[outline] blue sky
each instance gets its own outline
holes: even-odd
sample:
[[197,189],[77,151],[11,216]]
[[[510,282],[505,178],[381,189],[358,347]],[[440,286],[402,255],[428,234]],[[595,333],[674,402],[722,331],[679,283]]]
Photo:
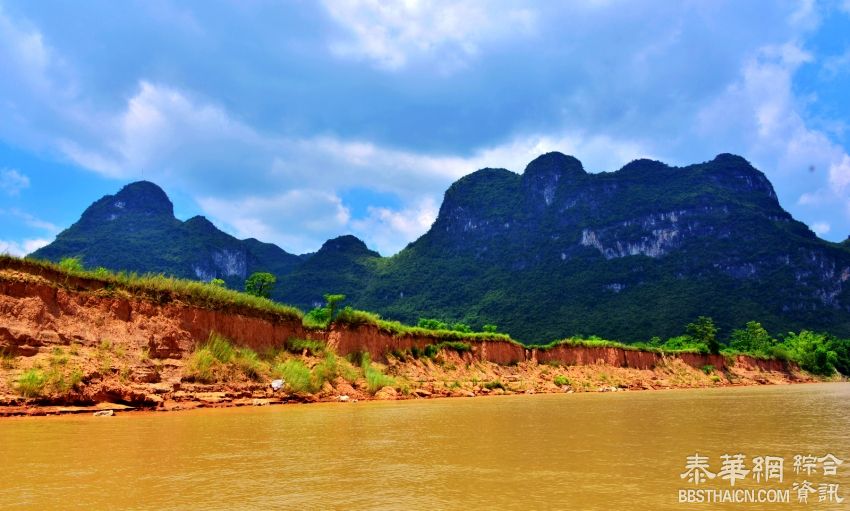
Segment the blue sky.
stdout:
[[383,254],[393,254],[430,228],[446,188],[456,179],[486,165],[520,171],[536,155],[553,149],[577,156],[589,171],[613,171],[634,158],[649,157],[679,166],[709,160],[722,151],[741,154],[771,178],[784,207],[825,239],[841,241],[850,231],[850,0],[781,2],[699,1],[694,2],[593,0],[580,2],[518,1],[397,2],[344,0],[275,2],[59,1],[0,1],[0,251],[22,254],[46,244],[95,200],[134,180],[147,179],[160,184],[173,199],[179,219],[201,213],[238,238],[256,237],[296,253],[316,250],[326,238],[353,232]]

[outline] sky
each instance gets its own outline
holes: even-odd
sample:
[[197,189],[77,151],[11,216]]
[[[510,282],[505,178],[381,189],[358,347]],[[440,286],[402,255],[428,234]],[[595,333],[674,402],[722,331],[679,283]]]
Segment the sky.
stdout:
[[593,0],[570,2],[493,0],[423,1],[334,0],[320,1],[24,1],[0,0],[0,252],[24,255],[49,242],[95,200],[141,178],[161,185],[175,203],[175,215],[184,220],[200,213],[234,236],[272,242],[292,253],[312,252],[328,238],[353,233],[384,255],[392,255],[427,231],[437,214],[445,189],[457,179],[482,167],[503,167],[519,173],[536,155],[555,150],[578,157],[589,172],[612,171],[639,157],[681,166],[706,161],[725,151],[742,155],[771,179],[783,206],[825,240],[842,241],[850,231],[850,1],[637,1]]

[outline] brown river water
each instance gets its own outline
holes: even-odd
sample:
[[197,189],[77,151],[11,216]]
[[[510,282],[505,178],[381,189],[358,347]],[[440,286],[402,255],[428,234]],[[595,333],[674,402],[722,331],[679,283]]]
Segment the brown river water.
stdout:
[[[612,509],[850,509],[850,382],[695,390],[511,396],[199,410],[185,412],[124,414],[109,418],[78,416],[4,419],[0,423],[0,509],[426,509]],[[753,469],[753,456],[772,456],[783,459],[782,480],[754,482],[752,471],[732,488],[729,480],[721,480],[722,455],[744,454],[744,469]],[[680,503],[680,490],[774,490],[774,494],[788,490],[789,503]],[[829,461],[816,463],[813,473],[794,472],[794,455],[823,457],[828,453],[846,462],[832,475],[823,473]],[[697,486],[683,477],[688,456],[698,453],[708,458],[708,469],[717,476]],[[799,503],[797,490],[805,479],[811,484],[807,505]]]

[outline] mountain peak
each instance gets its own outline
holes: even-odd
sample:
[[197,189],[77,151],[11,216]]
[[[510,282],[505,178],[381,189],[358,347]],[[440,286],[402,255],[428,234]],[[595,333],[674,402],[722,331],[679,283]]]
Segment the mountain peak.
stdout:
[[528,196],[533,202],[547,206],[552,204],[557,194],[558,190],[582,180],[588,176],[580,161],[574,157],[557,152],[550,152],[537,157],[528,164],[522,176],[522,182]]
[[554,176],[557,180],[562,177],[579,176],[583,176],[587,174],[583,167],[582,163],[576,158],[559,152],[550,152],[542,155],[531,161],[526,167],[523,175],[527,178],[533,178]]
[[173,204],[163,190],[157,185],[148,181],[137,181],[129,184],[125,186],[115,195],[111,197],[112,201],[112,206],[117,212],[128,211],[153,215],[162,215],[173,216]]
[[374,251],[370,250],[365,243],[354,235],[344,235],[328,240],[323,244],[318,253],[359,253],[365,253],[377,255]]
[[719,153],[711,162],[719,163],[740,165],[744,166],[751,167],[750,162],[744,158],[742,156],[730,153]]
[[215,225],[204,216],[200,215],[196,215],[185,222],[185,226],[195,229],[199,231],[213,231],[218,232],[219,230]]

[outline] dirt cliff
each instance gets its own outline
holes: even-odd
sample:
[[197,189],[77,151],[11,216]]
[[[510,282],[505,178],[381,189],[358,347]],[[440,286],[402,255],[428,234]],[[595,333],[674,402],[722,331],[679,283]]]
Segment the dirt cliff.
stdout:
[[[394,335],[370,324],[354,327],[334,325],[328,331],[304,329],[299,319],[241,307],[205,307],[169,294],[131,291],[93,279],[75,277],[20,261],[8,260],[0,270],[0,415],[88,410],[92,407],[110,408],[135,407],[163,409],[297,401],[366,399],[386,397],[464,396],[520,392],[560,392],[687,387],[806,381],[812,379],[794,366],[779,361],[740,356],[731,359],[718,355],[682,354],[674,356],[614,347],[555,346],[548,349],[530,348],[508,341],[468,341],[472,348],[464,354],[445,349],[433,357],[414,357],[410,353],[441,341],[428,336]],[[257,353],[278,356],[289,339],[309,339],[325,343],[329,350],[343,357],[367,352],[394,381],[393,389],[375,393],[367,375],[353,372],[322,383],[321,388],[309,393],[270,389],[268,376],[240,377],[231,381],[202,384],[187,375],[187,364],[194,351],[215,332]],[[310,368],[322,363],[316,355],[307,351],[290,354]],[[28,390],[26,375],[39,375],[40,391]]]

